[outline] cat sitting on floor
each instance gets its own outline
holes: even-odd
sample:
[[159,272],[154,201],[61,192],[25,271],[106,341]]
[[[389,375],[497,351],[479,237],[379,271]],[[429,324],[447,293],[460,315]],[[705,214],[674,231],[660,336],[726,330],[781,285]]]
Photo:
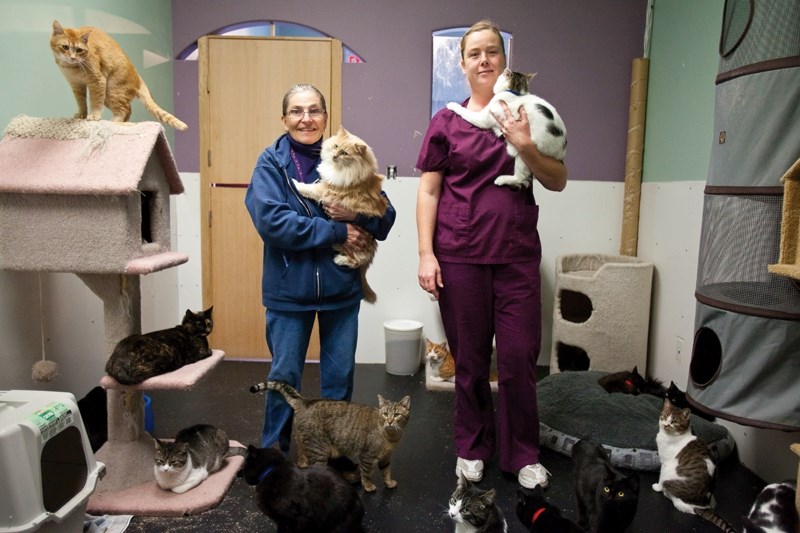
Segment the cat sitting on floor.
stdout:
[[187,309],[181,324],[173,328],[141,334],[134,334],[119,341],[106,364],[105,372],[123,385],[132,385],[140,383],[149,378],[179,369],[185,365],[197,362],[211,355],[212,351],[209,347],[207,337],[213,329],[212,307],[196,314]]
[[447,345],[447,341],[440,343],[435,343],[429,339],[426,339],[425,359],[429,362],[431,370],[431,379],[438,382],[449,381],[454,381],[455,375],[455,362]]
[[156,482],[160,488],[181,494],[195,487],[221,468],[225,458],[234,455],[243,455],[244,447],[230,448],[227,434],[222,430],[211,425],[199,424],[180,430],[172,442],[154,439],[155,446],[154,459],[154,474]]
[[516,514],[520,521],[530,532],[543,533],[582,533],[586,531],[570,520],[562,516],[559,509],[544,498],[542,486],[538,486],[532,490],[523,488],[517,489],[517,499]]
[[251,386],[250,391],[254,393],[263,390],[275,390],[283,396],[294,411],[292,438],[297,445],[297,466],[304,467],[313,464],[327,464],[329,459],[343,456],[358,458],[362,485],[366,492],[375,492],[376,486],[371,479],[375,466],[379,468],[386,488],[392,489],[398,486],[391,473],[391,456],[402,438],[410,413],[410,396],[406,396],[399,401],[388,401],[378,394],[378,407],[327,399],[305,399],[295,389],[285,382],[271,381]]
[[244,467],[240,474],[249,485],[255,486],[259,510],[276,522],[279,532],[294,533],[352,533],[362,531],[362,522],[364,514],[364,506],[355,488],[330,467],[323,465],[312,465],[306,468],[300,468],[289,462],[279,450],[271,448],[258,448],[251,445],[247,448]]
[[457,486],[449,501],[449,516],[455,524],[455,533],[503,533],[507,531],[507,524],[502,512],[495,500],[496,496],[495,489],[482,490],[466,479],[460,470]]
[[[529,93],[528,84],[533,75],[514,72],[506,68],[498,78],[493,89],[495,97],[480,111],[472,111],[454,102],[448,103],[446,107],[474,126],[484,129],[492,129],[498,137],[502,136],[500,125],[495,117],[505,117],[500,101],[504,101],[517,119],[519,107],[524,107],[530,126],[532,139],[541,153],[562,161],[566,153],[566,129],[562,120],[554,107],[542,98]],[[515,159],[514,176],[502,175],[497,177],[494,183],[499,186],[506,185],[514,187],[527,187],[531,184],[532,172],[525,164],[514,145],[507,143],[507,153]]]
[[617,533],[625,531],[634,519],[638,506],[640,481],[637,472],[626,476],[612,466],[606,450],[600,445],[582,438],[572,447],[572,458],[576,482],[575,489],[577,498],[579,515],[578,525],[586,530],[595,533]]
[[666,398],[659,420],[659,428],[656,439],[661,468],[658,482],[652,485],[653,490],[663,493],[679,511],[700,516],[728,533],[736,533],[732,527],[714,511],[713,487],[715,481],[716,463],[706,443],[692,433],[690,422],[691,411],[687,409],[678,409]]
[[157,105],[153,99],[147,86],[128,57],[116,41],[103,31],[96,27],[63,28],[57,21],[53,21],[50,46],[56,62],[72,89],[78,108],[75,118],[91,120],[100,120],[104,104],[113,114],[113,122],[125,122],[131,117],[131,101],[137,97],[141,100],[145,107],[154,117],[178,130],[187,130],[187,125]]

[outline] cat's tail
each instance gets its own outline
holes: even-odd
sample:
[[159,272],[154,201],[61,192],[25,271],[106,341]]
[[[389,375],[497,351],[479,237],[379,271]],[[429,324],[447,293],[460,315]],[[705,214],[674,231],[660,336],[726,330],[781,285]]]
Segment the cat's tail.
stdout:
[[273,390],[278,392],[283,395],[287,402],[293,409],[303,401],[303,399],[299,392],[286,382],[278,381],[269,381],[257,384],[250,387],[250,391],[254,393],[265,390]]
[[374,304],[377,300],[377,295],[370,286],[367,280],[366,275],[367,265],[360,267],[360,272],[362,288],[362,291],[364,295],[364,299],[367,303]]
[[140,75],[140,85],[136,95],[142,102],[145,108],[156,118],[161,122],[181,131],[188,129],[188,125],[183,122],[157,105],[150,93],[149,89]]
[[714,509],[710,507],[696,507],[694,510],[695,514],[708,521],[717,527],[722,531],[726,533],[739,533],[730,524],[714,511]]

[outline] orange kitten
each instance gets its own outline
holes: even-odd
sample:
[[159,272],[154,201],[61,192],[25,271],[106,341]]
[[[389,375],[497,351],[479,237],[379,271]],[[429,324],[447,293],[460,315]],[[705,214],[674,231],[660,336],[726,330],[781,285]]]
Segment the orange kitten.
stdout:
[[[64,28],[54,20],[50,44],[56,62],[72,88],[79,110],[73,117],[91,120],[100,120],[104,104],[113,114],[113,122],[126,122],[131,114],[131,101],[137,97],[141,100],[145,107],[154,117],[178,130],[186,130],[188,126],[178,119],[158,106],[153,100],[146,84],[118,43],[102,30],[92,27]],[[89,102],[87,108],[87,89]]]
[[455,371],[455,363],[451,353],[448,348],[447,341],[440,343],[435,343],[426,338],[426,353],[425,358],[429,361],[432,370],[431,379],[435,381],[454,381]]

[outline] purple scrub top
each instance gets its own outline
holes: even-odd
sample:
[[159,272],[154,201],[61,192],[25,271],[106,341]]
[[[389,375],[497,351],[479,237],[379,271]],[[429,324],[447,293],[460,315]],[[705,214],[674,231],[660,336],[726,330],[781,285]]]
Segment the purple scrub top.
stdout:
[[443,186],[438,206],[433,246],[437,260],[445,262],[479,264],[499,264],[540,260],[541,248],[537,229],[538,209],[530,188],[516,191],[506,186],[495,186],[494,179],[500,175],[514,173],[514,159],[507,154],[505,139],[496,137],[492,130],[483,130],[472,125],[446,108],[434,115],[427,131],[416,166],[421,171],[444,172]]

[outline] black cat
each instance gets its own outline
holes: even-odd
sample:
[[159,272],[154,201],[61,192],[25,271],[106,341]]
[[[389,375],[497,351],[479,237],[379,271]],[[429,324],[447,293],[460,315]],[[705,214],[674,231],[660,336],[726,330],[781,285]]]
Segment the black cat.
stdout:
[[213,327],[212,308],[196,313],[187,310],[181,324],[173,328],[141,334],[135,334],[120,340],[106,363],[106,373],[125,386],[137,384],[151,377],[173,371],[185,365],[194,363],[211,355],[207,338]]
[[643,377],[638,372],[638,367],[634,366],[633,370],[629,371],[628,370],[608,374],[599,378],[598,383],[609,393],[617,392],[635,395],[644,394],[648,394],[656,396],[663,399],[667,393],[667,389],[663,385],[660,380]]
[[257,503],[260,510],[277,524],[278,531],[282,533],[352,533],[361,532],[364,513],[364,506],[355,488],[331,467],[324,465],[312,465],[306,468],[299,468],[286,459],[281,451],[273,448],[260,448],[250,445],[246,453],[244,466],[240,474],[248,484],[256,486]]
[[686,398],[686,393],[682,391],[672,381],[667,390],[665,396],[672,404],[681,409],[690,408],[691,413],[704,419],[712,422],[716,420],[716,417],[700,410],[691,405]]
[[540,533],[583,533],[584,529],[561,515],[560,511],[556,506],[551,504],[543,497],[541,485],[532,490],[521,488],[517,490],[517,500],[516,515],[528,531]]
[[624,531],[632,522],[637,510],[639,494],[639,477],[636,472],[626,476],[612,466],[606,450],[600,445],[582,438],[572,447],[572,457],[576,482],[576,492],[579,515],[578,525],[588,531],[595,533],[618,533]]

